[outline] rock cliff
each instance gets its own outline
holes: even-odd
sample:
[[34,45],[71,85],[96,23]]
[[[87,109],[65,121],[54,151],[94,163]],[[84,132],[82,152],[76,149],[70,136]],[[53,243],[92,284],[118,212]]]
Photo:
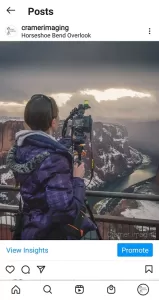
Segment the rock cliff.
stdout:
[[[104,124],[99,122],[95,122],[93,129],[93,151],[95,163],[95,174],[94,178],[92,182],[92,186],[98,184],[99,180],[102,183],[109,183],[115,180],[116,178],[121,177],[133,171],[136,166],[142,163],[143,157],[141,153],[129,146],[128,139],[128,133],[125,127],[121,125],[115,124]],[[87,148],[89,151],[89,146],[87,141]]]
[[23,121],[19,120],[9,120],[5,121],[3,120],[1,121],[0,119],[0,165],[5,164],[5,160],[6,154],[13,144],[14,143],[15,133],[20,130],[24,128],[23,123]]

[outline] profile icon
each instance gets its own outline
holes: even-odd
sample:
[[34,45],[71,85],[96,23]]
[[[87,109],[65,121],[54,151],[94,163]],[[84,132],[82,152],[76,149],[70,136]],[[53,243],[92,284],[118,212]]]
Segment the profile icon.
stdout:
[[12,37],[15,36],[17,31],[15,27],[13,26],[7,26],[5,32],[6,30],[6,34],[8,37]]

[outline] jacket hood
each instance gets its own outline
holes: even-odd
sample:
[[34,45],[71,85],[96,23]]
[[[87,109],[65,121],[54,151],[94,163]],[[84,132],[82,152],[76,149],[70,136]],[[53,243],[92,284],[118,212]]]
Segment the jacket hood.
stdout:
[[18,132],[17,132],[15,136],[15,141],[17,146],[22,146],[26,138],[37,135],[43,137],[47,138],[51,140],[55,141],[55,138],[54,138],[50,135],[46,133],[41,131],[26,130],[22,130]]

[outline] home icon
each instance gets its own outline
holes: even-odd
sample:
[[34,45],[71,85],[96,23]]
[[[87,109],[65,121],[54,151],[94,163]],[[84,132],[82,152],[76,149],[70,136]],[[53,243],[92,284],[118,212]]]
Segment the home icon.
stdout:
[[20,294],[21,293],[20,289],[16,284],[11,290],[11,294]]

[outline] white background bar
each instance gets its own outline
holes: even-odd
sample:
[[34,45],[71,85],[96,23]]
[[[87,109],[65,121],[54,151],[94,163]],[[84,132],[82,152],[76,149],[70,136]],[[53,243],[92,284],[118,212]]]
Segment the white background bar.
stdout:
[[[136,0],[132,1],[122,0],[97,0],[99,1],[82,0],[79,2],[73,0],[63,1],[56,0],[54,1],[33,1],[21,2],[15,0],[11,2],[6,1],[1,3],[0,18],[1,22],[0,31],[0,39],[6,41],[21,40],[25,41],[32,40],[55,41],[59,40],[68,41],[82,40],[111,41],[148,41],[159,40],[158,9],[158,1],[154,0],[149,1],[145,0]],[[69,32],[66,32],[66,36],[53,38],[51,34],[55,31],[23,31],[21,26],[35,26],[33,25],[44,26],[42,25],[53,26],[69,26]],[[54,15],[38,15],[34,13],[28,16],[28,7],[35,9],[33,10],[37,12],[39,10],[48,8],[54,11]],[[22,33],[29,34],[50,34],[50,37],[32,38],[22,38]],[[13,27],[16,31],[10,35],[5,34],[8,27]],[[73,36],[76,34],[89,34],[92,36],[85,38]],[[7,13],[6,9],[11,6],[16,12]],[[60,31],[56,34],[64,34],[66,31]],[[149,27],[151,33],[149,35]]]
[[[139,262],[134,260],[130,260],[125,263],[121,260],[117,262],[115,261],[51,261],[46,263],[45,261],[33,262],[27,262],[27,267],[22,267],[26,265],[26,262],[9,261],[1,262],[0,275],[0,280],[9,280],[18,279],[29,280],[33,279],[40,280],[46,279],[44,280],[144,280],[159,280],[159,262],[151,262],[152,268],[152,272],[145,273],[145,266],[148,265],[147,261]],[[37,266],[45,266],[44,270],[41,274]],[[6,265],[8,270],[12,270],[13,266],[15,267],[15,271],[9,274],[6,270]]]
[[[96,240],[88,241],[83,240],[77,241],[22,241],[16,241],[0,241],[0,261],[7,258],[9,260],[18,260],[25,261],[30,260],[37,261],[42,259],[46,261],[57,260],[69,260],[81,261],[85,260],[88,261],[97,260],[101,261],[109,259],[118,261],[120,260],[124,261],[130,260],[130,257],[123,257],[121,258],[117,256],[117,247],[118,241],[108,241],[104,240],[100,241]],[[146,258],[147,262],[151,262],[152,258],[156,260],[158,259],[159,244],[158,241],[153,241],[153,257],[147,257]],[[152,241],[135,241],[133,243],[142,244],[152,244]],[[134,241],[120,241],[119,243],[132,244]],[[132,258],[134,260],[142,261],[146,259],[141,257]],[[18,248],[21,252],[17,252]]]
[[[142,282],[138,281],[134,282],[117,282],[113,281],[105,282],[84,282],[80,281],[72,282],[41,282],[43,281],[35,282],[21,282],[15,281],[13,282],[0,282],[1,299],[13,300],[14,299],[32,299],[34,298],[42,300],[47,299],[54,299],[59,300],[66,299],[75,300],[79,299],[84,300],[89,300],[87,299],[96,300],[98,299],[103,300],[107,299],[120,300],[118,299],[127,300],[127,299],[134,300],[141,300],[143,296],[138,293],[137,289],[140,284],[146,284],[147,286],[143,286],[142,293],[149,291],[145,299],[148,300],[158,300],[158,282]],[[21,290],[21,295],[15,295],[11,294],[11,290],[16,283]],[[75,286],[77,285],[84,286],[84,293],[80,295],[75,293]],[[45,285],[49,285],[52,293],[44,293],[43,289]],[[113,285],[113,289],[115,290],[115,294],[108,294],[107,291],[110,292],[110,285]],[[46,291],[48,291],[49,287],[46,287]]]

